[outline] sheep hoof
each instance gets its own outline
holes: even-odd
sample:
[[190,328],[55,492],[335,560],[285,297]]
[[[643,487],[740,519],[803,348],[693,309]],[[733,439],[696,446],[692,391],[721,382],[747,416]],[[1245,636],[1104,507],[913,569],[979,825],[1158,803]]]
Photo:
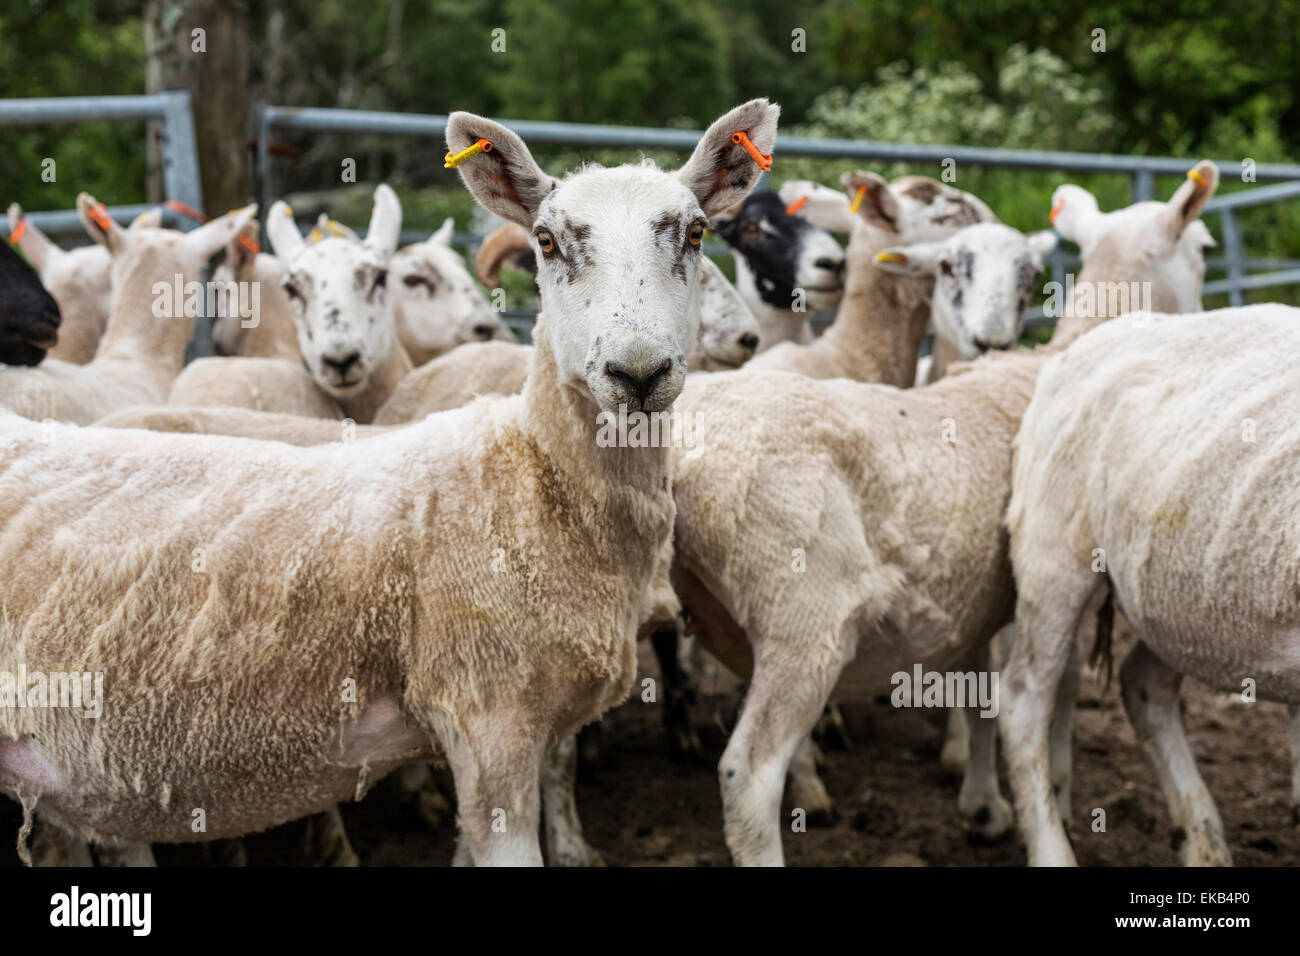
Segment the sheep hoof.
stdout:
[[606,864],[601,854],[584,841],[554,850],[548,861],[550,866],[557,867],[604,867]]
[[984,802],[972,812],[965,814],[964,826],[968,843],[975,845],[993,845],[1004,841],[1013,831],[1013,813],[1010,805],[1004,798],[998,797],[991,801]]
[[815,741],[823,748],[829,750],[849,750],[852,746],[843,716],[836,703],[832,702],[827,704],[812,733]]

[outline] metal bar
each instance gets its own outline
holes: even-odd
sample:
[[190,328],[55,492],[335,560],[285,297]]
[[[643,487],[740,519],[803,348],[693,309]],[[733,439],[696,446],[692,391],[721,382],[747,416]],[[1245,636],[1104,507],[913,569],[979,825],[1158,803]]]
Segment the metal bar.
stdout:
[[[845,159],[867,159],[938,164],[948,157],[964,163],[1012,168],[1126,174],[1144,171],[1154,174],[1184,175],[1192,162],[1174,157],[1125,157],[1102,154],[955,146],[904,144],[856,140],[783,137],[777,147],[778,154]],[[445,134],[447,116],[435,114],[408,114],[328,108],[293,108],[266,106],[264,116],[271,127],[314,131],[429,136],[439,137]],[[534,143],[597,147],[692,150],[704,131],[514,120],[502,120],[503,124]],[[1256,166],[1257,178],[1263,180],[1300,180],[1300,165],[1269,163]],[[1239,161],[1229,160],[1217,162],[1221,170],[1239,171]]]
[[[186,90],[169,90],[159,95],[166,97],[167,105],[163,126],[163,144],[162,148],[164,191],[169,199],[176,199],[200,212],[204,212],[197,144],[190,104],[190,93]],[[198,224],[189,220],[181,229],[186,232]]]
[[1242,248],[1240,231],[1236,212],[1232,207],[1222,211],[1221,225],[1225,256],[1227,260],[1227,279],[1229,299],[1230,304],[1234,307],[1244,305],[1243,287]]
[[[1203,295],[1228,293],[1233,305],[1245,304],[1241,291],[1276,287],[1296,284],[1300,284],[1300,268],[1293,269],[1241,277],[1235,281],[1227,279],[1206,283],[1203,288]],[[1232,301],[1234,294],[1237,300]]]
[[1133,174],[1131,190],[1132,203],[1154,200],[1154,174],[1148,170],[1139,170]]
[[1226,209],[1234,209],[1272,203],[1300,197],[1300,181],[1295,182],[1287,182],[1216,196],[1206,204],[1206,212],[1220,211]]
[[164,93],[138,96],[102,96],[34,98],[0,100],[0,125],[43,125],[164,118],[170,103]]
[[[88,242],[90,237],[84,235],[84,230],[76,210],[61,210],[59,211],[24,213],[24,218],[47,234],[58,235],[81,233]],[[146,204],[134,204],[107,207],[111,217],[122,225],[128,225],[136,216],[159,207]],[[163,224],[173,228],[186,221],[172,210],[163,208]],[[7,221],[0,221],[0,228],[6,236],[10,233]]]
[[260,103],[255,106],[257,137],[257,195],[260,213],[264,218],[269,210],[271,194],[271,168],[269,148],[270,136],[270,123],[266,104]]

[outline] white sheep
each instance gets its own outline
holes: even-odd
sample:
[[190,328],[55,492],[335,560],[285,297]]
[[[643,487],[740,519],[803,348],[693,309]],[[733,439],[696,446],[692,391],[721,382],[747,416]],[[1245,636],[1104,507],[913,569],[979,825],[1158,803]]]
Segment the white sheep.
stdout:
[[[86,364],[93,358],[108,321],[111,302],[111,256],[106,248],[98,244],[64,250],[52,242],[34,222],[24,219],[21,207],[15,202],[7,210],[11,239],[17,235],[16,244],[41,276],[42,282],[59,304],[63,318],[57,343],[47,352],[47,357],[77,364]],[[140,214],[127,228],[158,228],[161,224],[161,211],[156,209]]]
[[147,226],[123,230],[94,198],[83,192],[77,199],[78,212],[89,234],[111,255],[114,290],[109,320],[93,360],[84,366],[49,358],[37,368],[0,368],[0,407],[29,418],[86,424],[125,406],[162,403],[181,368],[195,318],[188,311],[189,294],[175,295],[174,291],[198,280],[205,262],[253,217],[255,205],[232,212],[188,233]]
[[[780,804],[786,773],[832,690],[877,693],[914,668],[984,672],[989,639],[1010,620],[1014,591],[1002,525],[1003,506],[1010,491],[1010,446],[1043,362],[1107,315],[1077,309],[1060,321],[1053,345],[1025,352],[991,352],[932,386],[912,390],[746,369],[690,383],[677,405],[698,422],[695,446],[674,455],[674,489],[679,511],[672,576],[678,597],[696,622],[697,639],[729,667],[752,676],[742,711],[719,766],[728,845],[739,863],[781,863]],[[1218,181],[1214,165],[1204,162],[1168,203],[1142,203],[1123,211],[1086,246],[1078,290],[1115,282],[1144,282],[1156,308],[1195,308],[1205,267],[1177,240],[1211,196]],[[1008,831],[1011,811],[996,789],[994,721],[974,719],[969,770],[957,803],[972,830],[990,839]]]
[[303,240],[286,203],[275,203],[264,225],[285,276],[281,284],[292,306],[300,351],[300,360],[234,357],[203,358],[192,362],[176,381],[167,403],[182,406],[207,405],[237,406],[368,423],[412,365],[397,339],[388,282],[388,266],[394,252],[401,223],[401,207],[392,189],[383,184],[375,190],[375,206],[365,243],[347,237],[331,235],[310,244]]
[[[464,113],[449,116],[446,139],[469,189],[486,208],[534,230],[544,311],[523,395],[482,401],[382,436],[312,449],[232,438],[38,425],[0,417],[1,672],[76,669],[113,675],[99,721],[65,708],[0,708],[0,788],[65,829],[94,840],[193,841],[199,812],[209,839],[238,835],[311,813],[352,795],[400,764],[442,755],[453,768],[464,853],[478,864],[538,863],[538,781],[546,748],[625,696],[635,675],[635,640],[674,525],[669,448],[597,444],[600,412],[664,412],[685,381],[685,354],[696,333],[692,303],[706,217],[744,197],[758,173],[732,135],[739,131],[766,154],[774,145],[778,108],[756,99],[717,120],[676,175],[645,165],[582,169],[560,181],[541,171],[518,136],[490,120]],[[465,155],[480,138],[493,149]]]
[[[283,286],[284,273],[277,258],[260,251],[259,229],[256,223],[250,223],[243,232],[228,244],[225,260],[212,272],[212,282],[226,293],[227,303],[213,319],[212,336],[214,350],[218,356],[239,356],[285,360],[296,365],[301,362],[291,302]],[[240,285],[258,290],[256,315],[246,316],[239,307]]]

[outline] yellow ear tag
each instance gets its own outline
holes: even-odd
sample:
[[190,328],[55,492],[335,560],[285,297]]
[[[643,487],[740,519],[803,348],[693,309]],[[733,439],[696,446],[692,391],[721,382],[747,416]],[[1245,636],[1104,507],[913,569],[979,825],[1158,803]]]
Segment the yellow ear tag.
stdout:
[[456,154],[446,153],[443,167],[447,169],[455,168],[473,156],[481,152],[486,153],[491,151],[492,145],[488,139],[480,138],[475,143]]
[[331,219],[327,221],[327,227],[329,228],[330,232],[337,236],[341,237],[346,235],[335,220]]
[[877,253],[876,261],[881,262],[890,262],[907,263],[906,257],[900,254],[884,251]]
[[294,215],[291,208],[286,202],[285,207],[285,212],[286,216],[291,218]]
[[866,186],[859,186],[855,196],[850,206],[850,212],[856,214],[861,204],[862,199],[866,192]]
[[1187,172],[1187,178],[1195,182],[1200,186],[1204,187],[1208,185],[1208,183],[1204,176],[1196,169],[1192,169]]

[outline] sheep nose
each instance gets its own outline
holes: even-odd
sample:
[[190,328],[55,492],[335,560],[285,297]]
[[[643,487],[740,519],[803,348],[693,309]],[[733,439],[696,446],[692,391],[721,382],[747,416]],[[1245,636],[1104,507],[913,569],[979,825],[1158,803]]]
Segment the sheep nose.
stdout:
[[668,375],[672,368],[672,359],[664,359],[656,366],[652,366],[648,363],[639,363],[635,365],[624,365],[611,361],[606,363],[605,370],[606,374],[627,389],[638,399],[643,401],[660,383]]
[[475,337],[481,340],[488,340],[492,339],[495,333],[495,327],[489,324],[478,324],[473,327],[472,331]]
[[977,336],[973,338],[973,345],[982,353],[986,351],[990,348],[990,343]]
[[342,354],[326,355],[322,356],[322,362],[343,377],[360,359],[360,353],[354,350]]
[[845,260],[826,257],[815,259],[814,264],[818,267],[838,274],[842,273],[845,267]]
[[759,338],[757,334],[751,332],[743,334],[739,339],[738,342],[742,349],[752,353],[756,350],[759,343]]

